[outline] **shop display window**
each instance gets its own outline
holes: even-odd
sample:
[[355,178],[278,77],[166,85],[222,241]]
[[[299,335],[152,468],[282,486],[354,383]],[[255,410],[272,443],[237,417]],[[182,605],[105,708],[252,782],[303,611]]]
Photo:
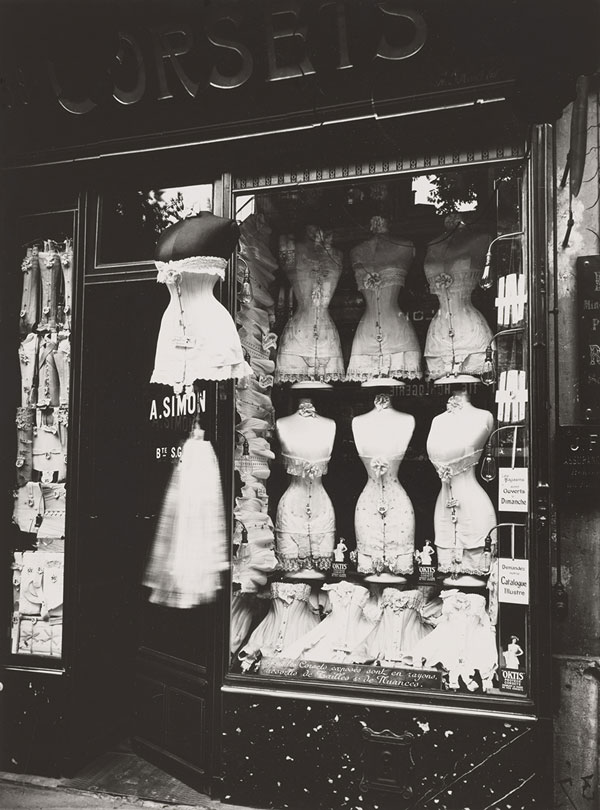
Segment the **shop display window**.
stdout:
[[74,222],[72,212],[25,218],[21,223],[21,233],[26,236],[22,244],[19,292],[20,310],[14,313],[15,328],[18,333],[18,368],[20,372],[15,415],[16,445],[11,541],[13,598],[10,652],[19,657],[39,656],[45,659],[59,659],[62,654],[62,634],[68,474],[68,446],[71,372],[71,335],[73,311],[73,246]]
[[531,647],[529,566],[532,556],[529,522],[528,276],[521,161],[508,161],[418,173],[236,191],[233,214],[242,225],[237,269],[237,326],[252,376],[236,384],[235,472],[229,672],[236,683],[303,687],[360,685],[374,693],[449,693],[526,702],[531,694]]

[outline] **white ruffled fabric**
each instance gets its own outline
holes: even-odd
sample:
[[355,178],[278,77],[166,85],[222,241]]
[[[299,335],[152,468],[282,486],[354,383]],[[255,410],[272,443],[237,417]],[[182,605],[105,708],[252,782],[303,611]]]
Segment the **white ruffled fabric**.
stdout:
[[170,302],[163,315],[157,343],[154,368],[150,382],[172,385],[177,393],[185,386],[193,385],[195,379],[210,380],[239,379],[252,375],[252,369],[244,360],[243,352],[234,321],[228,311],[214,296],[213,288],[217,280],[225,277],[226,260],[218,257],[198,256],[167,262],[156,262],[158,282],[166,284],[171,296]]
[[217,459],[211,443],[194,436],[185,442],[180,463],[175,468],[166,492],[143,582],[151,590],[150,601],[160,605],[178,608],[191,608],[214,600],[218,591],[222,586],[222,572],[228,567],[226,525],[220,474]]

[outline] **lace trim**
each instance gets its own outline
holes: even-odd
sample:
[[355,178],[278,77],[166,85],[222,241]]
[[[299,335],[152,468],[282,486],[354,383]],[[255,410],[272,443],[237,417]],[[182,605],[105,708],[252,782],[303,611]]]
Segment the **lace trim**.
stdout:
[[321,477],[327,473],[329,459],[310,460],[288,455],[284,453],[282,456],[284,460],[285,471],[289,474],[312,480],[316,478]]
[[419,592],[414,593],[398,592],[392,589],[384,589],[381,602],[382,608],[391,608],[393,612],[398,613],[408,609],[420,609],[423,604],[423,595]]
[[462,458],[443,463],[431,461],[441,481],[446,482],[474,466],[478,463],[482,451],[478,450],[472,453],[467,455]]
[[348,371],[345,376],[345,381],[350,382],[364,382],[379,379],[385,380],[398,378],[401,379],[421,379],[423,375],[420,369],[404,369],[392,369],[384,376],[379,377],[378,375],[368,372]]
[[316,375],[296,373],[283,373],[276,370],[275,375],[275,382],[277,383],[310,381],[313,382],[334,382],[338,381],[343,382],[346,378],[344,372],[325,372],[322,376],[316,377]]
[[173,381],[173,374],[168,372],[154,371],[150,381],[151,383],[155,383],[171,385],[176,393],[182,393],[184,386],[192,385],[196,379],[203,380],[215,380],[240,379],[254,375],[252,369],[246,361],[236,363],[217,367],[218,366],[208,364],[205,366],[194,365],[191,372],[187,372],[185,380],[179,381]]
[[271,584],[271,592],[272,598],[278,598],[290,604],[294,601],[303,601],[308,603],[311,592],[310,585],[302,583],[295,583],[275,582]]
[[205,256],[195,256],[167,262],[156,261],[155,265],[158,271],[156,279],[158,283],[175,283],[179,281],[183,272],[207,274],[212,275],[216,275],[223,279],[225,278],[225,270],[227,266],[227,261],[221,257]]
[[333,553],[329,556],[290,557],[276,553],[279,569],[292,573],[296,573],[303,569],[326,571],[331,568],[333,559]]
[[[376,574],[389,573],[398,575],[413,574],[413,565],[411,560],[410,565],[404,566],[397,560],[395,563],[390,563],[387,559],[370,557],[370,563],[359,562],[358,567],[359,574]],[[362,556],[368,556],[361,553]]]
[[18,407],[16,413],[16,425],[18,429],[28,431],[33,429],[33,419],[34,409],[27,407]]

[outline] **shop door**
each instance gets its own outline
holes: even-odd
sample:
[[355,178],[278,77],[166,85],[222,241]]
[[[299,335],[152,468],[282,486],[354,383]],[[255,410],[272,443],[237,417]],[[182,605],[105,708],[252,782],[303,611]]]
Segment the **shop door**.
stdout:
[[[82,525],[78,563],[80,601],[76,672],[89,676],[76,678],[81,706],[91,681],[98,682],[97,727],[131,740],[135,751],[199,790],[208,790],[214,759],[212,747],[216,714],[212,699],[214,678],[212,662],[219,659],[216,649],[214,605],[181,610],[150,603],[148,590],[141,585],[164,493],[176,460],[178,444],[188,435],[193,413],[166,415],[173,392],[165,386],[149,385],[158,330],[166,302],[164,285],[156,285],[155,273],[148,273],[133,281],[91,282],[85,287],[82,367],[81,467],[80,486]],[[202,399],[204,421],[209,422],[210,403]]]

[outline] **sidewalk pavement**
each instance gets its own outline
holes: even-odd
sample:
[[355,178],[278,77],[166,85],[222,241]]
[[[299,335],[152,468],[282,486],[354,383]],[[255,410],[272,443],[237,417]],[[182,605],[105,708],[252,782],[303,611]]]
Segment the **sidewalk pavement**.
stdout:
[[[0,771],[0,810],[186,810],[190,810],[191,805],[165,803],[108,794],[91,792],[64,788],[61,784],[61,780],[20,774],[14,774]],[[207,796],[201,805],[193,805],[198,810],[249,810],[236,805],[224,804]]]

